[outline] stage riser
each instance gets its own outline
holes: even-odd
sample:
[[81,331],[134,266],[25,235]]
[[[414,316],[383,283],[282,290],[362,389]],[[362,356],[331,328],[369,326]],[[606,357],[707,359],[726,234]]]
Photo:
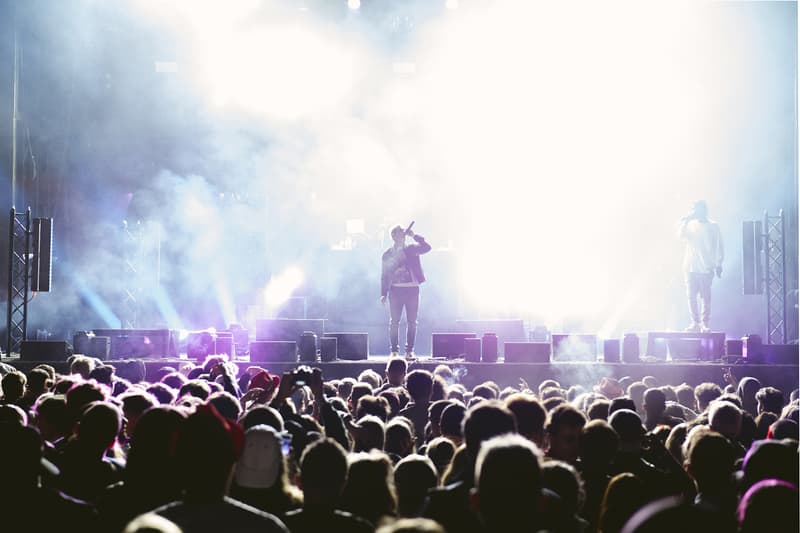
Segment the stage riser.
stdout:
[[[554,363],[546,364],[524,363],[451,363],[451,367],[460,377],[460,382],[469,387],[491,379],[501,387],[518,385],[521,377],[534,387],[544,379],[555,379],[566,386],[578,384],[588,387],[596,383],[602,377],[620,378],[626,375],[638,380],[647,375],[655,376],[660,383],[676,385],[684,382],[693,386],[703,382],[714,382],[723,387],[723,369],[731,365],[691,363],[616,364],[606,363]],[[787,393],[797,388],[799,377],[797,365],[735,365],[731,367],[734,375],[739,378],[746,376],[756,377],[764,386],[773,386]],[[387,358],[376,358],[363,361],[342,361],[314,364],[322,369],[325,379],[338,379],[346,377],[357,377],[360,372],[370,368],[383,375]],[[178,367],[188,361],[183,359],[144,360],[148,378],[154,376],[158,369],[164,366]],[[139,362],[111,361],[122,377],[132,375]],[[296,367],[297,363],[274,363],[261,363],[272,373],[281,373]],[[432,371],[441,361],[425,361],[411,363],[408,370],[421,369]],[[5,362],[25,372],[40,363],[5,359]],[[46,362],[62,373],[67,371],[66,364],[62,362]],[[242,371],[251,363],[237,360],[239,367]]]

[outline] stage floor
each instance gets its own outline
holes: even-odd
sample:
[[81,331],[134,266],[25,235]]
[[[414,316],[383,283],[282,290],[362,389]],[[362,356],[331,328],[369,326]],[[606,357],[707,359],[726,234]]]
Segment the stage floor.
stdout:
[[[694,386],[703,382],[714,382],[724,386],[723,369],[730,367],[735,377],[740,379],[746,376],[756,377],[764,386],[773,386],[787,393],[797,388],[800,380],[798,364],[725,364],[718,362],[664,362],[642,363],[565,362],[537,363],[471,363],[458,360],[443,360],[426,357],[420,357],[409,364],[409,370],[424,369],[431,371],[439,364],[446,364],[452,368],[459,381],[469,388],[486,380],[492,380],[502,387],[519,385],[521,378],[534,387],[546,379],[556,379],[564,386],[579,384],[589,388],[604,377],[620,378],[626,376],[636,379],[649,375],[656,377],[661,384],[677,385],[683,383]],[[388,356],[370,356],[367,360],[324,362],[310,364],[321,369],[326,379],[339,379],[345,377],[357,377],[359,373],[367,369],[375,370],[382,375]],[[106,361],[116,367],[118,375],[125,377],[136,375],[141,361],[145,366],[147,377],[151,378],[159,368],[166,366],[178,367],[190,361],[185,357],[135,360],[112,360]],[[9,364],[23,371],[27,371],[41,363],[51,364],[61,373],[67,372],[66,362],[32,361],[22,361],[17,358],[3,358],[2,362]],[[304,363],[273,362],[257,364],[272,372],[279,374]],[[251,364],[249,360],[236,358],[236,362],[242,370]]]

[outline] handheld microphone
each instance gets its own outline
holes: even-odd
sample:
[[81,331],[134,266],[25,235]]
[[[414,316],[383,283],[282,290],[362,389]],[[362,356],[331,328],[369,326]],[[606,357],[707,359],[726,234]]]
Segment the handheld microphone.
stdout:
[[405,234],[409,234],[408,233],[412,228],[414,225],[415,221],[412,221],[409,225],[405,230]]

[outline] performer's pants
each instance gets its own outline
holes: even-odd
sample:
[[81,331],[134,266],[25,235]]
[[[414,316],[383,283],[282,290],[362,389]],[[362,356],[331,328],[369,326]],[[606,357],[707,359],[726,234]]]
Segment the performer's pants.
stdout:
[[[686,276],[687,293],[689,301],[689,308],[693,323],[697,324],[701,323],[708,327],[710,317],[711,307],[711,287],[714,273],[702,273],[688,272]],[[701,311],[698,310],[698,297],[699,295],[701,306]]]
[[419,297],[420,293],[419,286],[407,287],[401,287],[391,286],[388,294],[390,313],[390,347],[392,352],[399,352],[399,325],[403,310],[405,308],[407,327],[405,351],[409,352],[413,351],[415,342],[419,304]]

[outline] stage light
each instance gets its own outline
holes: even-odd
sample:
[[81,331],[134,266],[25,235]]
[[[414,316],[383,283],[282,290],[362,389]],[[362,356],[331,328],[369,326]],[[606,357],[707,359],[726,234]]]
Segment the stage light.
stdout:
[[166,291],[162,286],[157,286],[152,293],[152,298],[158,310],[166,322],[168,328],[181,330],[183,327],[182,322],[178,313],[169,296]]
[[348,8],[352,10],[356,10],[360,9],[361,5],[361,1],[359,0],[348,0],[347,2]]
[[446,0],[445,5],[446,9],[453,10],[457,9],[459,6],[459,0]]

